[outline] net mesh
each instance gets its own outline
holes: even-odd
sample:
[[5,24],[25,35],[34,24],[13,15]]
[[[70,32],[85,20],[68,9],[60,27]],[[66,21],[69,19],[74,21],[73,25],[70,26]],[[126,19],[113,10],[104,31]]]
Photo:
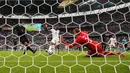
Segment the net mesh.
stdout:
[[[130,72],[130,51],[129,53],[130,47],[130,41],[129,43],[130,37],[130,21],[129,17],[130,13],[129,8],[130,5],[129,0],[0,0],[0,56],[0,73],[33,73],[31,72],[40,73],[126,73]],[[126,55],[122,59],[121,55],[109,56],[97,57],[93,57],[93,55],[89,55],[88,57],[84,57],[83,54],[87,52],[88,48],[86,47],[87,43],[83,45],[80,45],[80,47],[69,48],[65,46],[61,41],[60,45],[60,49],[55,48],[55,53],[51,55],[50,55],[44,51],[49,48],[49,42],[51,41],[52,37],[52,33],[46,30],[49,29],[53,28],[57,26],[60,31],[60,35],[63,36],[68,43],[72,43],[76,37],[73,32],[73,29],[78,28],[83,31],[85,31],[85,30],[89,32],[89,37],[94,40],[99,42],[102,46],[104,51],[121,52]],[[23,53],[25,47],[20,41],[22,36],[26,36],[29,40],[30,46],[33,50],[37,49],[38,51],[34,54],[33,54],[29,51],[24,56]],[[26,28],[25,34],[18,36],[16,32],[13,30],[9,30],[14,28],[19,24],[22,22]],[[111,47],[109,43],[108,42],[113,35],[116,37],[117,42],[116,47]],[[38,30],[37,29],[37,28],[32,26],[36,24],[41,24],[42,28]],[[124,43],[124,37],[125,39],[125,44]],[[126,44],[128,45],[126,46],[124,45]],[[16,50],[14,48],[15,46]]]

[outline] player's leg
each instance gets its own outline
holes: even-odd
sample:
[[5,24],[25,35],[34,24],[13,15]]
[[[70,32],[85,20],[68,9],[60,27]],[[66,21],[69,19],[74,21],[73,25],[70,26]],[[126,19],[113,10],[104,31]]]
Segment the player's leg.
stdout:
[[25,49],[23,54],[26,54],[26,51],[29,50],[34,53],[38,50],[37,49],[35,50],[31,50],[33,49],[29,46],[29,42],[26,36],[22,36],[21,38],[20,36],[20,42],[27,47],[25,48],[27,49]]
[[59,55],[60,47],[60,41],[58,40],[56,40],[55,46],[56,44],[56,49]]
[[24,37],[20,37],[20,41],[24,46],[24,53],[22,54],[26,54],[27,48],[28,45],[24,39]]
[[124,44],[124,51],[126,51],[128,47],[127,48],[127,44]]
[[116,55],[116,53],[108,51],[104,51],[103,54],[106,55]]
[[17,45],[17,42],[16,41],[12,42],[14,43],[14,47],[13,48],[16,52],[17,48],[15,45]]
[[91,41],[91,43],[89,43],[86,45],[85,46],[89,49],[84,56],[90,56],[96,54],[95,45],[95,43],[94,45]]
[[[25,52],[22,54],[26,54],[26,49],[27,49],[25,45],[24,44],[22,50]],[[20,48],[21,48],[21,47],[20,46]]]
[[123,58],[124,56],[125,55],[119,52],[114,52],[104,51],[103,53],[103,50],[101,46],[101,44],[97,45],[98,54],[96,55],[99,56],[102,54],[103,55],[121,55]]
[[116,52],[104,51],[103,54],[106,55],[121,55],[122,57],[126,56],[124,54],[120,52]]
[[50,43],[50,44],[49,48],[47,52],[50,54],[53,54],[54,52],[55,47],[55,43],[53,39]]
[[24,53],[22,54],[26,54],[26,51],[29,50],[28,44],[29,45],[27,42],[23,42],[23,45],[27,47],[24,49]]
[[118,49],[117,50],[118,45],[117,44],[113,44],[114,48],[113,49],[115,53]]
[[112,43],[108,46],[110,46],[110,49],[107,51],[115,51],[116,45],[113,43]]
[[109,51],[115,51],[113,52],[117,51],[117,46],[114,42],[112,45],[112,49]]
[[59,55],[60,45],[56,45],[55,49],[56,48],[56,51],[54,52],[58,51],[57,52]]
[[112,51],[112,44],[110,44],[109,47],[108,51]]
[[28,42],[24,42],[24,44],[26,47],[25,51],[24,49],[24,54],[26,54],[26,51],[29,50],[34,53],[37,51],[37,50],[38,49],[34,50],[30,47]]
[[94,55],[97,56],[102,56],[103,49],[101,45],[101,44],[96,41],[92,40],[91,44],[90,42],[88,46],[89,48],[89,50],[90,48],[92,52],[97,54]]
[[103,49],[100,43],[97,45],[96,53],[97,51],[97,56],[99,56],[103,55],[102,52],[103,54]]

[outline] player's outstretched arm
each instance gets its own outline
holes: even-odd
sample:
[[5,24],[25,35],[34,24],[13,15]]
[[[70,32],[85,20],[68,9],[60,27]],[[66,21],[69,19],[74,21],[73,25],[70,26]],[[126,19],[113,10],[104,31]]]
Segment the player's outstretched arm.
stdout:
[[72,48],[78,45],[78,44],[74,42],[75,43],[69,44],[71,43],[64,42],[64,44],[70,48]]
[[75,42],[74,44],[74,42],[71,44],[67,42],[66,41],[64,37],[62,36],[60,36],[60,39],[61,41],[64,45],[69,47],[70,48],[74,47]]

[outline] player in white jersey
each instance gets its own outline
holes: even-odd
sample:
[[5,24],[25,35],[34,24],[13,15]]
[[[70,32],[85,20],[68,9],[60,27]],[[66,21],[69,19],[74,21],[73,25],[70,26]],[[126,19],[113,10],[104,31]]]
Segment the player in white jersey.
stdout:
[[117,41],[115,36],[112,36],[108,42],[109,43],[110,51],[112,51],[112,48],[116,49],[117,45],[116,47]]
[[60,41],[59,32],[61,31],[57,30],[57,27],[55,27],[50,30],[52,33],[52,39],[50,43],[50,45],[48,51],[49,54],[53,54],[55,51],[55,46],[59,45]]

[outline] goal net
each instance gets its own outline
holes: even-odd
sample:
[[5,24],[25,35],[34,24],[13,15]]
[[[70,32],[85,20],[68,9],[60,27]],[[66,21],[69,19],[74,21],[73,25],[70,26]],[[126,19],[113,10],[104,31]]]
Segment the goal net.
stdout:
[[[0,73],[126,73],[130,72],[130,15],[130,0],[0,0]],[[73,30],[78,28],[79,32],[75,34]],[[99,51],[97,46],[100,46],[102,51],[100,54]],[[85,31],[89,33],[80,33]],[[107,55],[103,53],[109,52]],[[58,33],[59,33],[58,38],[56,38]],[[88,42],[83,43],[84,40]],[[82,36],[81,38],[81,34],[85,34]],[[57,46],[57,40],[59,41]]]

